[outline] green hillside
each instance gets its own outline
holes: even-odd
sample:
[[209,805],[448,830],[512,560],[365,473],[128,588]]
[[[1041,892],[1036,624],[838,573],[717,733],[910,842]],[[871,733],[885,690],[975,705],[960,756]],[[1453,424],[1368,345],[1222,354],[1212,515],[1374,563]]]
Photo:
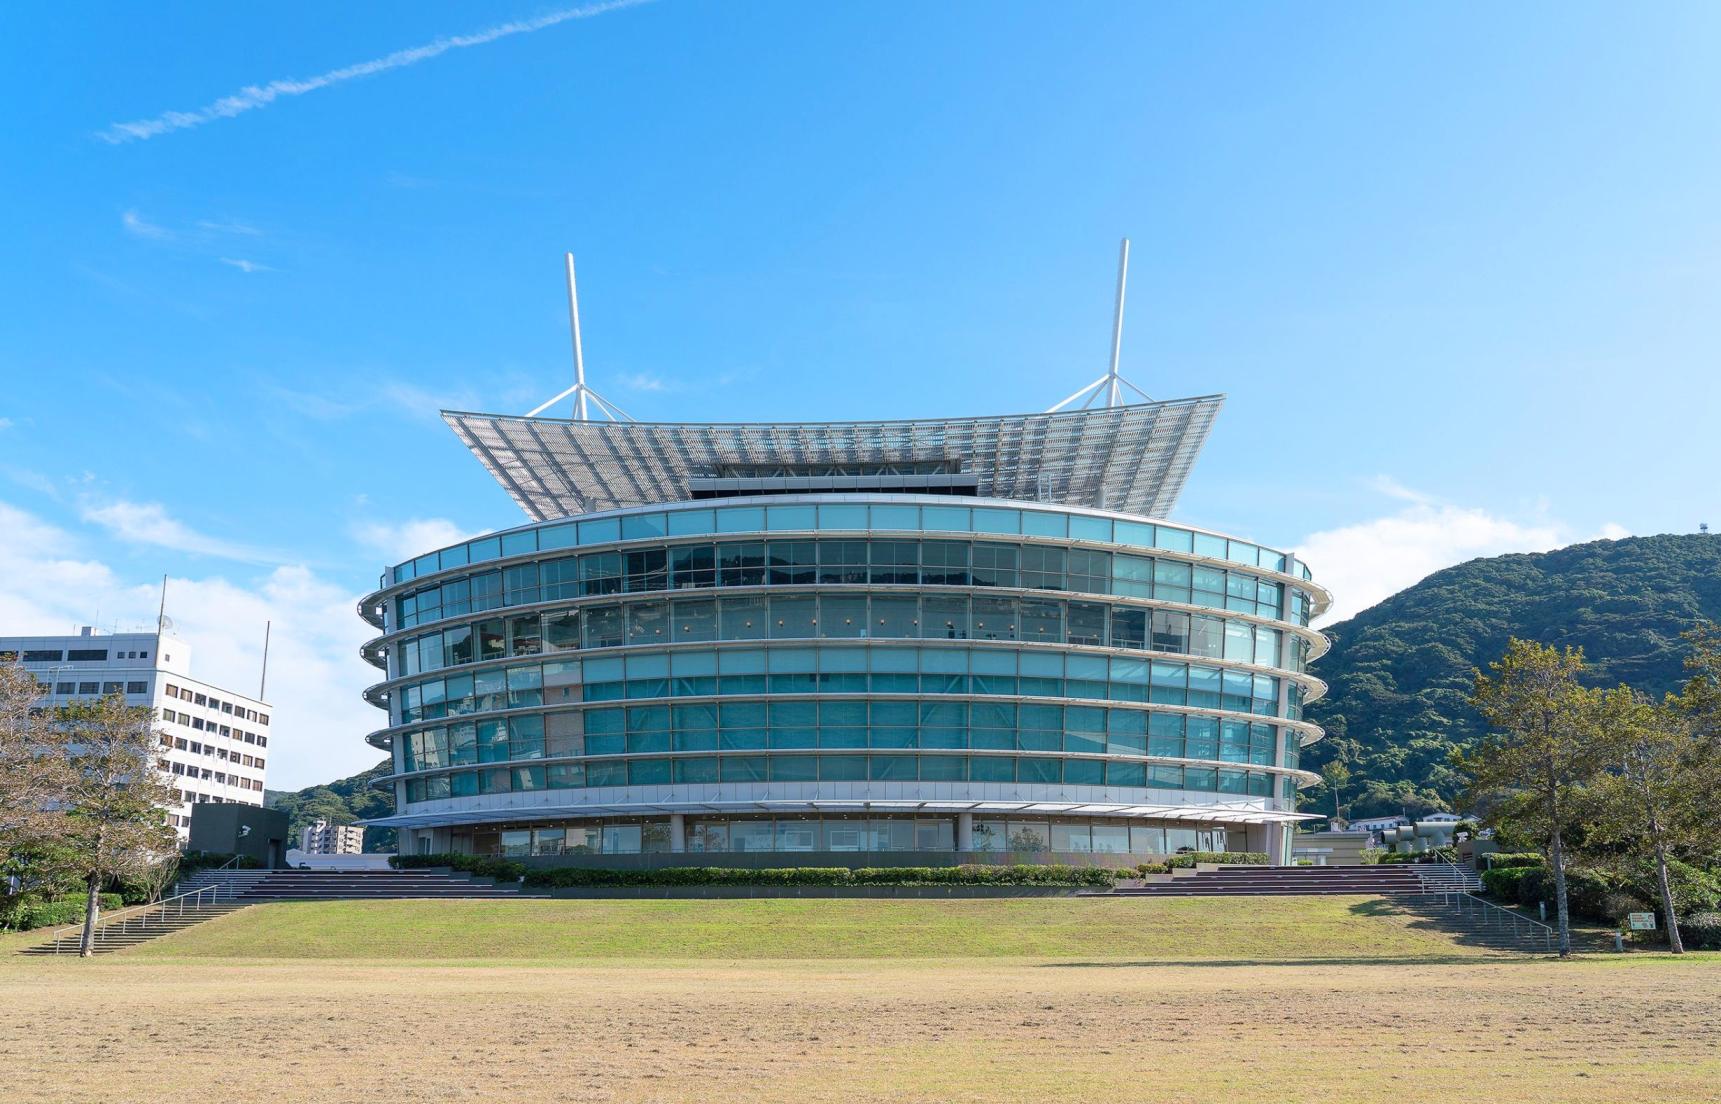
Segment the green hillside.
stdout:
[[[290,838],[296,840],[302,828],[319,819],[328,819],[331,823],[349,824],[358,820],[390,815],[393,811],[393,799],[388,793],[370,787],[370,781],[391,773],[390,761],[385,759],[376,766],[360,774],[296,791],[265,791],[265,806],[286,811],[290,819]],[[393,851],[395,846],[394,830],[366,827],[363,846],[366,852]]]
[[[1332,686],[1328,696],[1308,707],[1308,718],[1328,728],[1329,738],[1313,746],[1304,762],[1316,771],[1340,750],[1348,751],[1353,778],[1343,795],[1351,817],[1450,808],[1462,792],[1462,780],[1447,763],[1449,751],[1481,736],[1482,724],[1467,702],[1473,671],[1500,657],[1510,636],[1583,647],[1597,685],[1625,683],[1658,696],[1684,680],[1681,634],[1700,619],[1721,620],[1721,536],[1693,533],[1590,542],[1549,552],[1479,559],[1440,571],[1349,620],[1325,628],[1335,645],[1312,669]],[[1322,787],[1302,793],[1308,811],[1331,812],[1332,798]]]

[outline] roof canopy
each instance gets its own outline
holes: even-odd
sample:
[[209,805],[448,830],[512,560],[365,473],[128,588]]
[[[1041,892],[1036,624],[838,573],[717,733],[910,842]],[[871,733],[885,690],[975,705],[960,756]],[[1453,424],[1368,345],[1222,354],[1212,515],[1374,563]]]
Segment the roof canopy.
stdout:
[[589,512],[688,500],[693,483],[747,465],[877,464],[942,461],[975,478],[978,496],[1075,505],[1165,518],[1170,513],[1224,398],[1218,395],[1076,411],[956,419],[810,423],[662,423],[591,421],[444,411],[443,418],[531,519],[539,521]]

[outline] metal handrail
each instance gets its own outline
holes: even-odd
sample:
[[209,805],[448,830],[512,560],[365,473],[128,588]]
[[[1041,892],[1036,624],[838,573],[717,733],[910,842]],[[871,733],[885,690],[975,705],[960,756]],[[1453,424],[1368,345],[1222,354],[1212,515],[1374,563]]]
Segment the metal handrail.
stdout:
[[1492,919],[1496,927],[1504,929],[1506,920],[1510,921],[1515,935],[1521,929],[1529,939],[1541,938],[1545,950],[1551,953],[1556,947],[1556,931],[1550,926],[1488,901],[1469,891],[1448,891],[1440,895],[1450,904],[1456,897],[1456,906],[1461,914],[1467,901],[1477,906],[1478,914],[1485,918],[1483,926],[1487,926],[1487,919]]
[[[208,894],[213,902],[219,902],[219,886],[206,886],[154,902],[130,907],[98,917],[91,946],[99,945],[104,934],[117,930],[121,933],[129,932],[134,919],[147,926],[149,914],[166,915],[170,906],[176,906],[175,915],[184,915],[187,899],[195,899],[190,907],[194,909],[204,907],[203,897]],[[80,922],[56,930],[51,935],[55,955],[61,954],[61,943],[74,934],[81,935],[84,924]]]

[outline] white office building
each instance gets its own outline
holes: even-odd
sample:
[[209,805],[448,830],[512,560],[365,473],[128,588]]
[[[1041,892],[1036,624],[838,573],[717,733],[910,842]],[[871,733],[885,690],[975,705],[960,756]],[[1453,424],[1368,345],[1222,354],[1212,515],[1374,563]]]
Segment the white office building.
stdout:
[[178,790],[180,804],[169,809],[169,818],[184,840],[189,826],[192,805],[205,801],[263,805],[271,710],[265,702],[230,691],[191,676],[191,645],[171,635],[151,632],[104,634],[87,626],[74,636],[0,636],[0,662],[20,662],[44,687],[43,705],[53,706],[123,692],[128,704],[151,707],[158,717],[162,746],[159,764]]

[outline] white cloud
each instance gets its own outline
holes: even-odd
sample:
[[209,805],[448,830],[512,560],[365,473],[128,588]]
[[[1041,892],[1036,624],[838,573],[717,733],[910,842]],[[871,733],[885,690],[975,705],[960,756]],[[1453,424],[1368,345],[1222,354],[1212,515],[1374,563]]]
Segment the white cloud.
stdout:
[[1629,535],[1623,527],[1611,522],[1591,538],[1577,537],[1567,526],[1542,516],[1517,519],[1439,501],[1381,476],[1370,483],[1377,492],[1406,504],[1385,517],[1310,534],[1295,551],[1308,563],[1316,581],[1332,590],[1335,605],[1320,622],[1331,623],[1348,618],[1439,570],[1473,558],[1520,552],[1546,551],[1581,539],[1616,539]]
[[[175,634],[191,648],[193,675],[239,693],[255,694],[261,670],[264,625],[272,621],[267,697],[273,706],[267,783],[272,789],[297,788],[346,776],[374,765],[383,754],[363,743],[362,736],[386,724],[385,714],[362,701],[361,690],[384,676],[359,658],[359,645],[376,633],[356,615],[357,595],[301,566],[276,566],[249,580],[174,575],[168,582],[167,611],[175,624]],[[108,565],[86,555],[77,536],[0,501],[0,575],[0,624],[14,634],[63,633],[92,622],[105,630],[153,629],[160,596],[160,578],[127,579]]]
[[13,427],[14,423],[12,419],[7,417],[0,417],[0,431],[4,431]]
[[96,135],[111,145],[146,139],[172,131],[193,128],[265,107],[284,96],[298,96],[343,82],[413,65],[453,50],[486,44],[505,37],[531,33],[571,20],[586,18],[643,3],[649,0],[607,0],[599,3],[559,10],[529,19],[512,21],[468,35],[446,36],[420,46],[399,50],[383,57],[342,67],[307,79],[277,79],[262,85],[249,85],[206,106],[190,111],[168,111],[152,118],[113,124]]
[[670,385],[658,377],[644,373],[633,373],[621,377],[620,381],[621,385],[632,390],[647,392],[665,392],[671,389]]
[[248,224],[236,219],[222,219],[216,220],[204,219],[198,221],[197,225],[201,229],[211,233],[258,237],[262,236],[262,231]]
[[138,237],[154,240],[169,240],[176,236],[173,232],[159,225],[149,222],[135,210],[127,210],[122,215],[122,225],[126,231]]
[[352,535],[362,545],[378,554],[389,566],[465,540],[488,530],[470,531],[445,518],[416,518],[396,523],[362,522],[352,526]]
[[157,546],[173,550],[248,562],[269,562],[277,559],[257,549],[200,533],[171,517],[160,503],[136,503],[122,500],[104,502],[86,501],[80,509],[80,518],[100,526],[119,539],[128,543]]
[[272,272],[277,270],[267,265],[245,259],[239,259],[220,257],[221,263],[234,267],[245,273],[250,274],[260,272]]

